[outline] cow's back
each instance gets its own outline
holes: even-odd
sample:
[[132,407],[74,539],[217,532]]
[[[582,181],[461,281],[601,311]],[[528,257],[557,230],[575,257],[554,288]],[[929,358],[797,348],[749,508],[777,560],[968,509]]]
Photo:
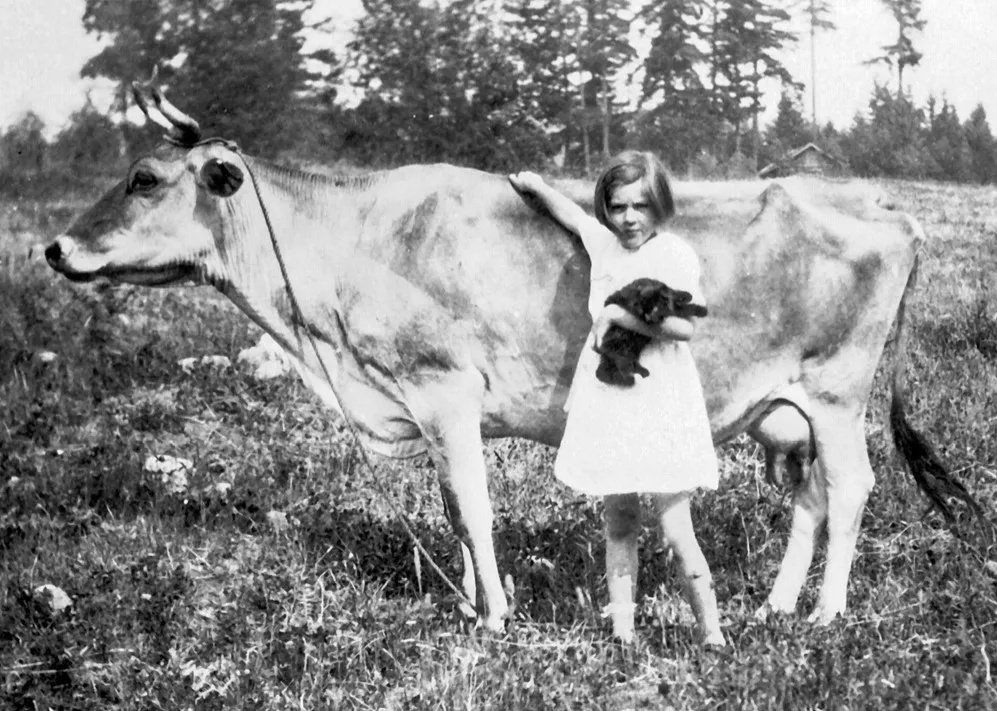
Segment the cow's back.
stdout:
[[[867,331],[884,338],[913,257],[913,240],[907,217],[882,208],[859,187],[799,179],[775,184],[762,182],[675,184],[678,213],[667,227],[689,241],[700,255],[710,316],[702,321],[692,346],[701,371],[715,432],[722,437],[753,404],[748,402],[802,377],[808,362],[827,361]],[[365,224],[367,249],[383,265],[428,296],[438,317],[420,320],[422,349],[434,342],[458,347],[486,377],[487,389],[483,426],[485,435],[519,435],[550,442],[558,442],[564,421],[563,407],[578,356],[590,327],[587,305],[589,262],[578,241],[526,204],[503,177],[468,169],[440,165],[403,168],[387,173],[380,186],[376,206]],[[556,185],[590,209],[590,188],[579,181],[559,181]]]

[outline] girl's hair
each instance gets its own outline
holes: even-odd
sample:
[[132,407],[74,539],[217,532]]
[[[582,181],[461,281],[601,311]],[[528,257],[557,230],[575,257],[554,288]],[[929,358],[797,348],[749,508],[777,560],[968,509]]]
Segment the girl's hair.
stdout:
[[610,226],[607,204],[611,191],[620,186],[643,181],[647,198],[658,223],[663,222],[675,213],[675,206],[664,164],[652,153],[629,150],[621,153],[613,158],[596,183],[594,205],[595,217],[605,226]]

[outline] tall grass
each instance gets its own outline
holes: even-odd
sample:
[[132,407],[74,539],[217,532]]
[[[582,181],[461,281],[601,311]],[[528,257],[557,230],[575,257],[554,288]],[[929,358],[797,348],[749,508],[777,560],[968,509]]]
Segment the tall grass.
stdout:
[[[603,550],[599,504],[574,495],[550,476],[551,450],[514,439],[488,444],[500,569],[514,580],[514,614],[506,635],[482,635],[460,620],[452,595],[417,556],[385,497],[399,503],[428,552],[456,579],[459,563],[429,462],[375,460],[375,474],[364,468],[344,427],[292,378],[259,383],[237,369],[181,371],[176,360],[201,353],[233,356],[259,333],[213,292],[73,286],[27,255],[26,246],[62,228],[8,209],[0,217],[0,691],[0,707],[15,709],[294,709],[996,708],[991,661],[997,658],[997,564],[988,541],[969,519],[953,532],[927,505],[895,459],[885,428],[886,387],[878,379],[869,417],[869,449],[879,479],[866,511],[844,619],[819,629],[796,617],[754,620],[777,570],[790,521],[784,496],[764,483],[756,445],[742,438],[723,449],[721,489],[695,498],[693,515],[716,580],[729,649],[717,652],[698,648],[669,556],[650,530],[642,545],[638,643],[628,648],[612,642],[604,617]],[[910,372],[914,419],[993,517],[997,487],[994,269],[997,265],[997,196],[983,189],[900,183],[891,186],[923,222],[929,236],[915,309]],[[194,461],[184,486],[143,466],[150,454],[184,457]],[[68,611],[54,614],[34,589],[47,582],[61,587],[74,599]],[[800,605],[803,613],[813,605],[822,564],[818,562]]]

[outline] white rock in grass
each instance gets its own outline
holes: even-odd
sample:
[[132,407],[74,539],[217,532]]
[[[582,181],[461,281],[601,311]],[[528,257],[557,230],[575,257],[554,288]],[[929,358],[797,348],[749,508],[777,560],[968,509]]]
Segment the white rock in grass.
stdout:
[[292,368],[291,361],[283,350],[269,334],[264,334],[256,346],[240,351],[237,357],[237,363],[253,371],[253,377],[263,380],[275,378],[287,374]]
[[172,494],[181,494],[187,491],[188,486],[187,469],[179,469],[170,473],[161,475],[161,479],[168,492]]
[[35,353],[35,357],[39,362],[47,364],[55,361],[58,357],[55,352],[44,350],[46,351],[39,351]]
[[44,584],[35,588],[33,592],[35,598],[45,603],[50,611],[54,614],[61,613],[72,605],[72,600],[65,591],[55,585],[49,584]]
[[221,355],[207,355],[201,357],[200,361],[201,365],[221,369],[225,369],[231,367],[232,363],[228,357]]
[[289,371],[283,364],[275,361],[265,361],[253,370],[253,377],[259,380],[268,380],[284,376]]
[[211,485],[205,489],[205,493],[213,494],[225,500],[232,488],[232,484],[228,482],[218,482]]
[[267,513],[267,520],[269,524],[274,531],[280,533],[287,531],[290,526],[289,522],[285,513],[280,511],[273,510]]
[[181,469],[192,469],[193,465],[193,461],[185,458],[179,458],[168,455],[150,455],[146,460],[144,466],[145,471],[156,473],[169,473]]
[[178,494],[185,492],[188,486],[187,474],[193,470],[193,464],[192,460],[165,455],[151,455],[145,460],[144,471],[152,473],[158,473],[162,482],[169,493]]
[[185,373],[191,373],[197,366],[208,367],[212,367],[220,369],[231,367],[232,363],[228,357],[221,355],[208,355],[200,357],[191,357],[180,359],[177,363]]

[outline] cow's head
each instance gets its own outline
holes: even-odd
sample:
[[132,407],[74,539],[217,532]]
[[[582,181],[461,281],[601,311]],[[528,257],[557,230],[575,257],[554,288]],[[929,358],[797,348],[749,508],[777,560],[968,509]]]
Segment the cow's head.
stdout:
[[168,129],[167,144],[131,164],[126,177],[45,249],[46,260],[56,270],[74,281],[88,281],[100,277],[135,284],[162,286],[184,281],[211,282],[219,267],[216,240],[221,203],[239,191],[244,181],[245,162],[229,143],[216,140],[202,141],[197,123],[167,102],[158,89],[135,86],[136,101],[150,119]]

